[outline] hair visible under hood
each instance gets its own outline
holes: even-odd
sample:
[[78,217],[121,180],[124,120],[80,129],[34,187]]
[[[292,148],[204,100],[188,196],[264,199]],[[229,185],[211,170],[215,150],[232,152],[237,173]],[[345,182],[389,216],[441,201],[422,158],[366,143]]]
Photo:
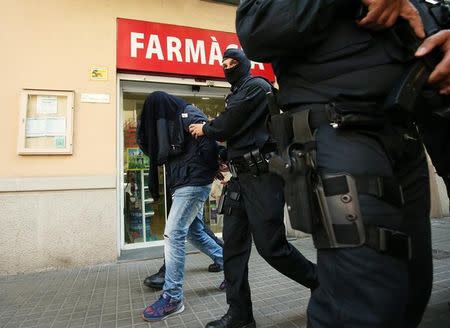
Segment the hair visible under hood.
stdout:
[[179,97],[173,96],[161,91],[156,91],[147,96],[143,108],[138,124],[137,133],[137,143],[142,150],[150,159],[150,167],[148,184],[150,193],[154,199],[159,199],[159,184],[157,167],[167,162],[169,155],[181,150],[184,140],[184,132],[181,118],[181,114],[188,103]]

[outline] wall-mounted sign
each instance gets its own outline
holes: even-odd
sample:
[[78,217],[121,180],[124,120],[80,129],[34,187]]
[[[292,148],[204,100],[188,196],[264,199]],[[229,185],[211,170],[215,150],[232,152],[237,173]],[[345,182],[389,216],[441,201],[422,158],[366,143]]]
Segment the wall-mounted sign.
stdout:
[[74,103],[74,92],[70,91],[50,90],[40,90],[24,89],[21,94],[21,103],[18,145],[18,153],[22,155],[68,154],[72,154]]
[[42,114],[52,114],[57,113],[57,105],[58,107],[57,101],[57,97],[55,96],[37,96],[37,113]]
[[91,80],[106,81],[108,78],[108,71],[107,67],[91,67],[90,72],[90,78]]
[[[224,78],[222,67],[222,54],[228,48],[236,48],[240,47],[236,33],[225,32],[165,24],[117,18],[117,68],[123,70],[141,71],[217,78]],[[266,77],[273,82],[275,78],[270,64],[265,64],[252,62],[252,74]]]
[[110,95],[108,94],[87,93],[86,93],[82,93],[80,99],[82,103],[110,103]]

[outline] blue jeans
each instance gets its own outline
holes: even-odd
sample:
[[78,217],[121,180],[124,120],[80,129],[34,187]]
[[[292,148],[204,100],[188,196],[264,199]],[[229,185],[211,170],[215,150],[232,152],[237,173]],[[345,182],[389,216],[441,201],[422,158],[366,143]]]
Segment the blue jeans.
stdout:
[[165,243],[165,260],[166,266],[165,283],[163,289],[165,293],[169,295],[175,300],[183,300],[183,288],[185,257],[185,244],[186,238],[197,248],[207,255],[217,263],[223,266],[223,261],[222,248],[204,231],[203,210],[204,203],[208,199],[211,188],[211,184],[204,186],[187,186],[176,189],[172,197],[172,206],[170,210],[164,233]]

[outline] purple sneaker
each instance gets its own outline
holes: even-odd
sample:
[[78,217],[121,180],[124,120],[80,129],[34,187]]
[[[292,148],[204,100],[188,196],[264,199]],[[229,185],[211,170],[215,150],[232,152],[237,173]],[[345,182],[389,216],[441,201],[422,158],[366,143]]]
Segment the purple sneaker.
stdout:
[[226,284],[227,286],[226,280],[222,280],[224,281],[219,285],[219,290],[223,291],[226,290]]
[[152,304],[147,306],[144,310],[142,317],[145,321],[156,321],[163,320],[170,316],[183,312],[185,308],[182,300],[176,301],[171,299],[171,297],[164,292],[157,301]]

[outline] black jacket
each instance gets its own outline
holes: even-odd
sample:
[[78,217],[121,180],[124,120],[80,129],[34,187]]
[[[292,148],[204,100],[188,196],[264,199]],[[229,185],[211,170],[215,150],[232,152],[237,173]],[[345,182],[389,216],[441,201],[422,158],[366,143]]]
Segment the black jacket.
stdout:
[[137,136],[137,143],[146,155],[150,157],[150,165],[148,185],[152,198],[159,199],[159,191],[158,166],[166,164],[167,186],[172,191],[177,188],[190,185],[206,185],[211,183],[218,168],[217,159],[217,144],[204,138],[196,141],[188,132],[188,124],[203,122],[208,118],[196,107],[187,103],[180,98],[159,91],[151,94],[147,97],[138,123]]
[[215,176],[218,170],[218,147],[216,142],[205,137],[195,139],[189,132],[189,124],[206,122],[207,118],[206,115],[193,105],[188,104],[184,109],[182,115],[182,123],[185,139],[183,151],[180,154],[170,157],[166,165],[166,169],[167,183],[172,193],[175,189],[186,186],[200,186],[207,185],[213,182]]
[[384,100],[387,94],[404,70],[404,62],[409,59],[401,49],[391,42],[387,32],[374,33],[357,26],[355,20],[356,10],[362,1],[357,0],[304,0],[300,1],[284,0],[248,0],[240,4],[237,12],[236,29],[241,43],[248,57],[253,60],[271,62],[277,77],[277,81],[280,87],[279,104],[283,106],[304,103],[321,103],[340,100],[347,101],[361,100],[379,102]]
[[[237,11],[236,28],[239,39],[248,57],[253,60],[271,62],[275,71],[280,88],[278,104],[286,109],[297,104],[337,102],[369,102],[379,105],[383,104],[388,94],[402,75],[414,56],[392,38],[391,31],[374,32],[358,27],[355,22],[356,9],[361,5],[361,0],[248,0],[241,3]],[[434,164],[437,168],[440,175],[448,180],[450,172],[450,153],[448,149],[448,137],[450,133],[449,121],[438,124],[424,122],[424,139]]]
[[266,94],[272,88],[269,82],[262,78],[256,77],[245,76],[238,81],[232,88],[230,94],[226,97],[225,110],[216,118],[203,126],[203,131],[207,137],[215,140],[227,142],[228,159],[232,159],[257,148],[261,148],[270,138],[266,123],[269,112]]

